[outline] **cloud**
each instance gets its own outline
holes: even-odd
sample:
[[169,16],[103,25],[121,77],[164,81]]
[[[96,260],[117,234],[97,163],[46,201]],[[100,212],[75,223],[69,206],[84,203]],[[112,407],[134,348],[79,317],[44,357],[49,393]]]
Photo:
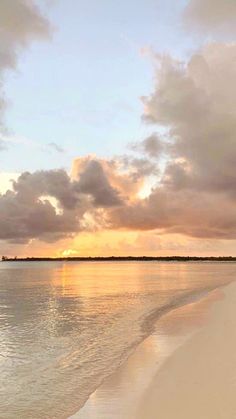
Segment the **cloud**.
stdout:
[[[124,155],[122,156],[117,156],[110,159],[100,158],[88,156],[89,157],[81,157],[74,160],[72,170],[72,177],[76,180],[82,171],[87,170],[94,173],[92,177],[93,181],[92,189],[98,192],[101,188],[97,188],[97,177],[102,170],[103,173],[101,177],[105,176],[107,180],[112,188],[112,195],[108,198],[114,200],[114,191],[116,197],[117,203],[121,205],[121,201],[128,201],[134,199],[142,187],[146,178],[152,174],[155,174],[158,169],[154,163],[148,159],[142,158],[138,158],[131,156]],[[94,160],[97,162],[94,168],[94,163],[90,163]],[[106,190],[106,184],[103,190]],[[98,166],[100,170],[97,170]],[[91,186],[89,186],[89,187],[91,191]]]
[[50,25],[48,21],[41,13],[35,2],[31,0],[1,0],[0,5],[0,120],[7,104],[4,93],[3,84],[3,79],[5,72],[16,68],[18,55],[23,49],[27,48],[32,41],[48,39],[50,35],[51,31]]
[[66,211],[64,211],[62,215],[57,215],[56,210],[48,200],[40,201],[40,199],[30,200],[21,200],[18,194],[11,192],[7,192],[6,194],[0,197],[0,229],[1,227],[0,238],[3,240],[8,240],[16,242],[23,241],[23,240],[27,241],[32,238],[41,238],[45,240],[56,240],[63,236],[64,237],[68,234],[79,229],[77,228],[76,217]]
[[165,180],[175,188],[186,187],[196,189],[212,191],[226,191],[231,194],[235,194],[235,188],[236,176],[235,172],[236,152],[236,96],[234,90],[236,79],[236,44],[227,45],[214,43],[209,45],[198,53],[193,55],[187,63],[180,63],[164,56],[157,72],[157,82],[155,90],[149,97],[144,99],[145,107],[145,113],[144,118],[149,122],[165,125],[169,130],[169,136],[172,140],[169,150],[171,161],[167,168]]
[[88,214],[91,214],[94,224],[99,221],[100,226],[103,222],[102,218],[97,211],[104,208],[106,209],[121,205],[122,201],[117,190],[110,185],[109,181],[99,161],[87,159],[77,174],[77,179],[71,179],[67,173],[63,170],[57,170],[39,171],[32,173],[26,172],[20,175],[17,180],[12,180],[12,190],[7,190],[4,194],[0,195],[0,240],[7,240],[12,242],[27,241],[34,238],[47,241],[54,241],[74,234],[82,230],[89,229],[88,222]]
[[[138,150],[145,150],[146,155],[139,158],[132,155],[118,156],[111,159],[104,159],[91,156],[77,158],[73,164],[71,177],[63,170],[40,171],[33,173],[23,173],[13,184],[13,189],[0,196],[0,239],[17,242],[34,238],[46,241],[58,240],[82,231],[108,228],[141,231],[157,230],[161,234],[182,234],[193,237],[201,238],[236,239],[236,220],[235,216],[236,198],[235,188],[236,180],[235,170],[236,154],[236,99],[234,95],[236,45],[211,44],[192,56],[185,64],[168,57],[159,57],[156,75],[156,85],[151,95],[143,99],[145,106],[144,118],[147,122],[168,129],[168,144],[164,144],[166,156],[166,165],[161,178],[156,156],[159,148],[159,137],[149,137],[136,146]],[[157,180],[150,189],[150,195],[141,200],[139,193],[146,181],[155,176]],[[56,208],[52,199],[56,200]]]
[[18,52],[23,48],[27,47],[32,41],[46,39],[50,36],[50,25],[48,21],[40,12],[34,1],[28,0],[1,0],[0,7],[0,32],[1,36],[0,47],[0,67],[2,70],[11,68],[15,68],[17,59]]
[[48,144],[48,147],[59,153],[64,153],[65,151],[65,149],[61,147],[56,143],[54,142],[52,142]]
[[93,202],[96,207],[108,207],[120,205],[122,201],[117,190],[111,186],[102,165],[98,160],[92,159],[87,160],[82,172],[79,171],[79,165],[77,160],[77,177],[79,177],[76,188],[77,191],[84,194],[90,194],[93,198]]
[[[100,229],[146,231],[156,230],[159,234],[180,234],[197,238],[236,239],[236,169],[236,44],[210,43],[183,62],[166,55],[156,57],[155,85],[151,94],[143,98],[144,110],[143,120],[148,124],[152,124],[157,132],[130,147],[134,153],[108,159],[89,156],[74,159],[71,176],[63,170],[53,170],[24,173],[13,183],[13,190],[0,194],[0,240],[18,243],[36,239],[51,242],[85,231]],[[3,1],[0,6],[3,12],[0,46],[0,79],[6,69],[15,68],[18,52],[33,40],[48,37],[50,30],[49,24],[32,2],[18,0],[13,2]],[[235,17],[233,3],[224,2],[225,8],[221,15],[222,2],[212,2],[191,0],[186,10],[185,19],[208,30],[224,25],[231,5],[231,15]],[[142,198],[140,192],[149,182],[149,194]],[[58,152],[64,151],[54,142],[47,145]],[[0,94],[0,110],[5,108],[5,97]],[[21,22],[14,27],[17,18]],[[165,138],[160,132],[168,132]]]
[[13,181],[13,190],[17,197],[21,202],[33,202],[42,196],[51,196],[57,199],[60,205],[64,209],[74,209],[78,202],[78,198],[77,194],[75,190],[75,183],[71,182],[71,181],[68,175],[64,170],[61,169],[59,170],[37,171],[33,173],[26,172],[21,175],[16,181]]
[[113,222],[113,213],[116,209],[120,212],[123,207],[128,207],[138,199],[137,194],[142,186],[145,179],[155,172],[156,166],[148,160],[122,156],[116,159],[99,159],[94,156],[90,156],[76,159],[73,164],[71,178],[63,169],[57,170],[37,171],[33,173],[24,172],[17,179],[12,181],[12,189],[0,195],[0,240],[6,240],[12,242],[26,242],[32,239],[39,239],[45,241],[55,241],[75,234],[82,231],[94,231],[98,229],[109,228]]
[[169,143],[166,147],[167,153],[166,165],[162,178],[153,188],[149,197],[125,205],[119,209],[115,209],[112,214],[113,228],[124,228],[138,230],[147,230],[158,229],[163,233],[179,233],[195,237],[232,239],[236,237],[235,209],[236,205],[236,175],[235,171],[236,157],[236,97],[234,88],[236,81],[236,44],[219,44],[215,43],[207,46],[191,57],[188,62],[179,62],[168,56],[158,57],[155,89],[149,97],[143,98],[145,108],[144,119],[149,123],[164,127],[168,130]]
[[[140,189],[141,184],[144,180],[144,179],[152,175],[156,175],[160,172],[159,171],[158,167],[155,162],[145,157],[139,158],[128,155],[124,155],[117,158],[117,162],[119,163],[120,170],[123,169],[125,173],[123,173],[123,175],[126,173],[131,182],[136,183],[136,181]],[[121,177],[122,175],[122,170],[121,172]],[[141,142],[141,146],[142,148],[142,144]]]
[[159,135],[155,133],[154,133],[143,140],[139,142],[131,144],[130,148],[134,151],[136,151],[147,155],[148,157],[153,158],[160,158],[164,150],[163,142],[161,140]]
[[235,203],[227,198],[224,194],[208,194],[203,192],[199,193],[188,190],[173,191],[161,188],[156,188],[149,197],[144,200],[123,207],[112,212],[112,228],[123,228],[135,230],[159,230],[159,234],[173,233],[177,233],[200,238],[222,238],[229,239],[236,238]]
[[189,30],[190,29],[194,29],[202,32],[203,31],[207,33],[218,33],[220,32],[229,34],[231,33],[236,34],[236,2],[233,0],[190,0],[185,10],[184,15],[184,20]]
[[[73,187],[67,174],[61,170],[53,171],[40,171],[32,174],[25,172],[15,181],[13,181],[13,190],[9,190],[0,196],[0,239],[13,241],[26,240],[37,237],[47,241],[56,240],[69,234],[71,234],[79,229],[79,218],[83,211],[83,207],[78,205],[79,199],[73,190]],[[55,197],[59,206],[62,210],[59,215],[56,209],[48,199],[40,199],[45,196]],[[77,205],[77,211],[74,210]]]

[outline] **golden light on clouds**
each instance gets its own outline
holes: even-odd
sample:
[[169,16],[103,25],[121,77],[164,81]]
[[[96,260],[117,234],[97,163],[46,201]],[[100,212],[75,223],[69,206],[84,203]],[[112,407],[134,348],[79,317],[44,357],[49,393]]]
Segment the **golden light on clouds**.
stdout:
[[[14,134],[14,141],[8,136],[0,138],[0,151],[7,154],[11,147],[31,147],[37,158],[27,163],[22,150],[14,156],[13,163],[20,173],[0,173],[0,248],[3,254],[34,256],[159,255],[203,255],[233,254],[236,240],[235,206],[236,202],[235,186],[236,182],[235,166],[236,158],[236,96],[233,88],[236,84],[236,42],[230,38],[235,37],[235,2],[218,0],[189,0],[183,7],[181,21],[189,31],[196,30],[206,39],[191,46],[191,53],[186,54],[184,39],[176,58],[174,45],[163,52],[161,47],[142,49],[152,61],[154,74],[150,74],[152,84],[146,93],[141,74],[138,85],[141,90],[131,101],[141,97],[142,110],[135,116],[137,125],[141,123],[143,130],[129,132],[125,146],[119,136],[125,135],[120,124],[116,128],[118,133],[107,131],[107,124],[99,133],[98,138],[105,133],[110,137],[110,149],[96,139],[81,137],[84,143],[91,141],[91,148],[78,148],[65,150],[67,134],[56,143],[51,139],[40,143],[19,133]],[[18,55],[34,41],[48,40],[53,31],[50,22],[34,1],[16,0],[13,7],[5,0],[0,3],[0,20],[2,24],[2,53],[0,59],[0,76],[4,86],[0,88],[0,125],[6,108],[4,79],[5,72],[17,68]],[[44,152],[68,156],[62,165],[58,159],[46,160],[39,156]],[[128,127],[131,115],[132,102],[121,107]],[[99,113],[99,119],[107,122],[118,109],[109,113],[108,108]],[[101,92],[106,96],[107,80],[100,75],[97,85],[101,85]],[[73,112],[86,113],[86,103]],[[82,82],[89,89],[90,85],[84,73]],[[122,148],[113,147],[112,141],[122,142]],[[116,87],[114,82],[108,89],[115,95]],[[223,39],[209,37],[216,34],[225,34]],[[95,91],[89,99],[96,106]],[[125,99],[129,98],[129,85],[125,90]],[[71,81],[70,74],[62,80]],[[127,82],[127,75],[124,71],[125,79],[121,82]],[[68,101],[77,102],[75,96]],[[68,68],[73,69],[72,60]],[[54,113],[49,112],[48,119]]]

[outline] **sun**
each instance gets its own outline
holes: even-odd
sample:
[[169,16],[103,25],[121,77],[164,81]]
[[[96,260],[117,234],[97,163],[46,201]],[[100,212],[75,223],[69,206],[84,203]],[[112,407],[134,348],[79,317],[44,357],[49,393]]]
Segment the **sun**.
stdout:
[[76,256],[78,255],[78,251],[75,249],[65,249],[64,251],[60,252],[60,256],[65,257]]

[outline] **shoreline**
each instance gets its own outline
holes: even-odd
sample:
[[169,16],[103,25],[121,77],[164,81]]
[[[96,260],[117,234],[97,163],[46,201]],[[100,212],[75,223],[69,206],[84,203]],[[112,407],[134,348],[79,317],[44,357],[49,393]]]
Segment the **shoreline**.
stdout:
[[[178,350],[194,337],[201,328],[205,326],[205,317],[210,316],[214,307],[216,302],[223,298],[224,291],[233,284],[222,287],[215,288],[206,295],[196,300],[175,308],[158,319],[156,323],[155,331],[137,346],[135,350],[116,372],[109,377],[105,381],[89,398],[82,408],[75,414],[69,417],[72,419],[88,419],[92,418],[101,419],[137,419],[152,418],[151,413],[146,411],[147,405],[151,404],[150,399],[147,404],[145,401],[152,393],[152,389],[156,386],[153,383],[157,381],[161,384],[159,377],[159,373]],[[133,406],[139,406],[138,411],[145,410],[142,417],[134,410]],[[160,419],[168,417],[163,414]],[[156,412],[156,408],[154,408],[154,419]],[[172,380],[172,373],[169,378]],[[152,398],[155,402],[156,397]]]
[[224,298],[211,306],[208,321],[188,340],[168,359],[155,376],[143,397],[139,407],[139,413],[135,419],[145,419],[143,418],[155,419],[157,414],[160,419],[190,419],[220,419],[224,418],[231,419],[236,418],[236,402],[235,398],[236,384],[236,320],[235,316],[236,304],[236,284],[232,283],[224,288]]

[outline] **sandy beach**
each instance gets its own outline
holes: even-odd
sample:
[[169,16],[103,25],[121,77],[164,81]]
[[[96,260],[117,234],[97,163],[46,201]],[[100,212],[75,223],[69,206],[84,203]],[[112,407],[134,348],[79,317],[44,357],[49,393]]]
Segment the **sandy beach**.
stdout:
[[145,395],[141,404],[138,419],[151,418],[175,419],[179,418],[184,419],[190,418],[195,419],[236,419],[236,401],[235,397],[236,391],[236,319],[235,315],[236,299],[236,285],[232,284],[224,289],[225,298],[212,306],[209,319],[199,332],[191,338],[168,359],[156,376]]
[[200,300],[174,310],[165,316],[157,322],[155,332],[142,343],[116,373],[103,383],[91,396],[84,406],[73,418],[78,419],[163,419],[236,419],[236,401],[235,397],[236,387],[236,318],[235,314],[236,300],[236,284],[232,283],[226,287],[217,289]]

